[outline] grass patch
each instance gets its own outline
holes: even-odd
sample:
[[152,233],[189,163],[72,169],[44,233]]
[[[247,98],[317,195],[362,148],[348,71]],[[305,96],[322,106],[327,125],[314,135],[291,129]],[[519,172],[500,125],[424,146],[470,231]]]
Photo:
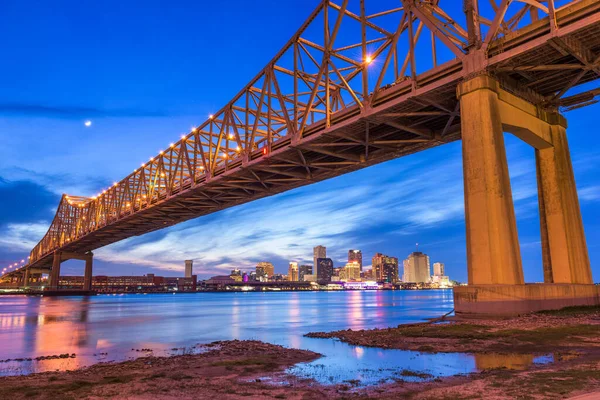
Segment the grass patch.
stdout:
[[540,372],[530,374],[525,376],[507,380],[501,378],[495,381],[492,385],[498,388],[502,386],[507,388],[507,394],[514,395],[522,393],[527,393],[533,397],[533,395],[541,395],[546,396],[553,394],[564,396],[576,391],[581,390],[593,383],[595,385],[598,381],[600,375],[598,370],[594,369],[571,369],[573,370]]
[[258,366],[262,367],[267,370],[272,370],[278,368],[278,364],[273,361],[268,359],[256,358],[244,358],[246,359],[232,360],[222,361],[216,362],[211,364],[211,366],[222,366],[227,368],[240,367]]
[[[444,338],[459,340],[459,343],[467,344],[474,340],[498,340],[510,343],[524,342],[542,346],[556,344],[567,339],[571,342],[578,340],[578,337],[591,337],[600,335],[600,325],[587,325],[583,324],[568,326],[546,327],[531,330],[513,329],[508,329],[493,331],[489,327],[473,324],[455,324],[453,325],[431,325],[400,327],[396,328],[396,334],[400,334],[404,336],[411,337]],[[387,330],[380,333],[387,335]]]
[[552,310],[540,311],[536,313],[538,314],[556,316],[574,316],[581,315],[594,314],[600,312],[600,307],[596,306],[574,306],[570,307],[566,307],[558,310]]

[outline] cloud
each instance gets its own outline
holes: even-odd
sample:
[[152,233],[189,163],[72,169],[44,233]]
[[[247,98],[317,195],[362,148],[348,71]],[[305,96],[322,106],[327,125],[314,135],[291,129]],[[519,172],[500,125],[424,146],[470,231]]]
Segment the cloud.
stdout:
[[597,186],[589,186],[582,188],[578,190],[578,194],[581,201],[593,201],[600,200],[600,185],[595,185]]
[[38,184],[34,182],[22,180],[12,181],[0,177],[0,227],[8,223],[16,224],[21,223],[47,219],[48,220],[52,219],[53,215],[53,210],[58,204],[60,197],[54,193],[48,190],[46,186]]
[[21,223],[13,223],[0,227],[0,247],[6,248],[12,252],[22,252],[28,254],[48,230],[49,223],[45,221],[39,221],[41,222]]
[[35,117],[45,117],[65,119],[105,117],[158,117],[167,116],[164,112],[149,110],[131,108],[113,109],[107,109],[92,107],[86,107],[65,105],[57,106],[28,103],[5,103],[0,105],[0,115]]

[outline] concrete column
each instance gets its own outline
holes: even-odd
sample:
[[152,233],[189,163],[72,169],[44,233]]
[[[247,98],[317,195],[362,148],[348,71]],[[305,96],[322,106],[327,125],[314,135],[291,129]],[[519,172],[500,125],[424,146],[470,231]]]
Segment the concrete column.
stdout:
[[[544,253],[544,260],[545,278],[547,283],[576,283],[589,284],[593,283],[590,264],[579,203],[566,134],[566,127],[561,125],[550,125],[553,147],[549,148],[536,150],[536,161],[539,187],[541,230]],[[544,239],[547,243],[544,247]]]
[[523,284],[524,282],[513,201],[507,163],[502,125],[498,100],[498,83],[488,76],[482,75],[463,82],[458,88],[457,95],[460,100],[462,134],[466,227],[468,274],[469,285],[494,284]]
[[49,286],[51,290],[58,290],[59,279],[60,275],[61,256],[61,252],[55,252],[53,256],[53,260],[52,269],[50,275],[50,279]]
[[30,271],[28,265],[25,269],[25,271],[23,277],[22,286],[25,287],[29,286],[30,275]]
[[90,256],[85,259],[85,266],[84,283],[83,290],[87,291],[91,291],[92,287],[92,272],[93,260],[93,256],[90,255]]

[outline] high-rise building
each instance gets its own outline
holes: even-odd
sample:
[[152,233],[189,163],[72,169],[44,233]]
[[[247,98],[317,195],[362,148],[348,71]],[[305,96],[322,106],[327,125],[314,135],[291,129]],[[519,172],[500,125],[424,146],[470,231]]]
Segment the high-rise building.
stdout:
[[362,254],[361,250],[352,250],[352,249],[348,251],[348,263],[354,262],[358,262],[360,271],[364,270],[363,269]]
[[326,247],[320,245],[313,248],[313,271],[315,275],[319,276],[318,265],[318,259],[321,258],[326,258]]
[[356,261],[352,261],[354,262],[348,262],[343,269],[345,279],[348,281],[360,281],[360,264]]
[[311,265],[303,265],[299,266],[299,281],[305,281],[305,276],[308,275],[312,275],[313,271],[313,266]]
[[185,277],[187,278],[191,278],[193,274],[193,260],[185,260]]
[[257,277],[259,273],[264,277],[268,278],[273,276],[274,274],[274,267],[272,263],[263,261],[264,262],[259,262],[256,267]]
[[329,258],[317,258],[316,262],[317,268],[317,282],[330,282],[333,274],[333,261]]
[[430,260],[428,256],[421,252],[412,252],[403,263],[404,269],[403,282],[420,283],[424,283],[430,281],[431,276],[430,269]]
[[437,262],[433,264],[433,271],[434,271],[433,275],[436,276],[444,276],[445,274],[445,267],[444,263],[438,262]]
[[288,274],[288,280],[291,281],[297,281],[299,280],[298,273],[298,263],[296,262],[291,262],[289,263]]
[[398,281],[398,259],[395,257],[391,257],[380,253],[376,253],[372,259],[372,269],[373,279],[379,282],[385,282],[394,283]]

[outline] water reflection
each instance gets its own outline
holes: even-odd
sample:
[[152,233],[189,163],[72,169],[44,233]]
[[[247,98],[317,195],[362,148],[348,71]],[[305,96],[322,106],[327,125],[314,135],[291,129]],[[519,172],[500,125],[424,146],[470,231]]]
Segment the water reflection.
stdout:
[[[327,331],[351,328],[358,329],[395,326],[401,323],[417,322],[444,314],[453,308],[451,290],[432,291],[279,292],[261,293],[217,293],[162,295],[102,295],[90,297],[0,297],[0,359],[30,358],[65,353],[76,353],[76,358],[25,362],[0,363],[0,374],[14,374],[59,369],[70,369],[102,361],[120,361],[145,354],[138,349],[151,348],[154,355],[172,355],[171,348],[184,348],[217,340],[238,339],[256,339],[291,347],[309,349],[325,355],[322,359],[293,369],[301,377],[318,368],[324,380],[360,379],[363,383],[375,382],[385,376],[392,378],[404,368],[432,371],[435,376],[475,371],[481,362],[469,354],[436,355],[351,346],[337,341],[307,338],[302,335],[311,331]],[[489,366],[494,362],[484,360]]]
[[532,354],[508,354],[487,353],[483,354],[474,354],[476,368],[480,370],[497,369],[501,368],[513,370],[525,370],[532,366],[535,363],[547,363],[553,361],[553,355],[536,356]]

